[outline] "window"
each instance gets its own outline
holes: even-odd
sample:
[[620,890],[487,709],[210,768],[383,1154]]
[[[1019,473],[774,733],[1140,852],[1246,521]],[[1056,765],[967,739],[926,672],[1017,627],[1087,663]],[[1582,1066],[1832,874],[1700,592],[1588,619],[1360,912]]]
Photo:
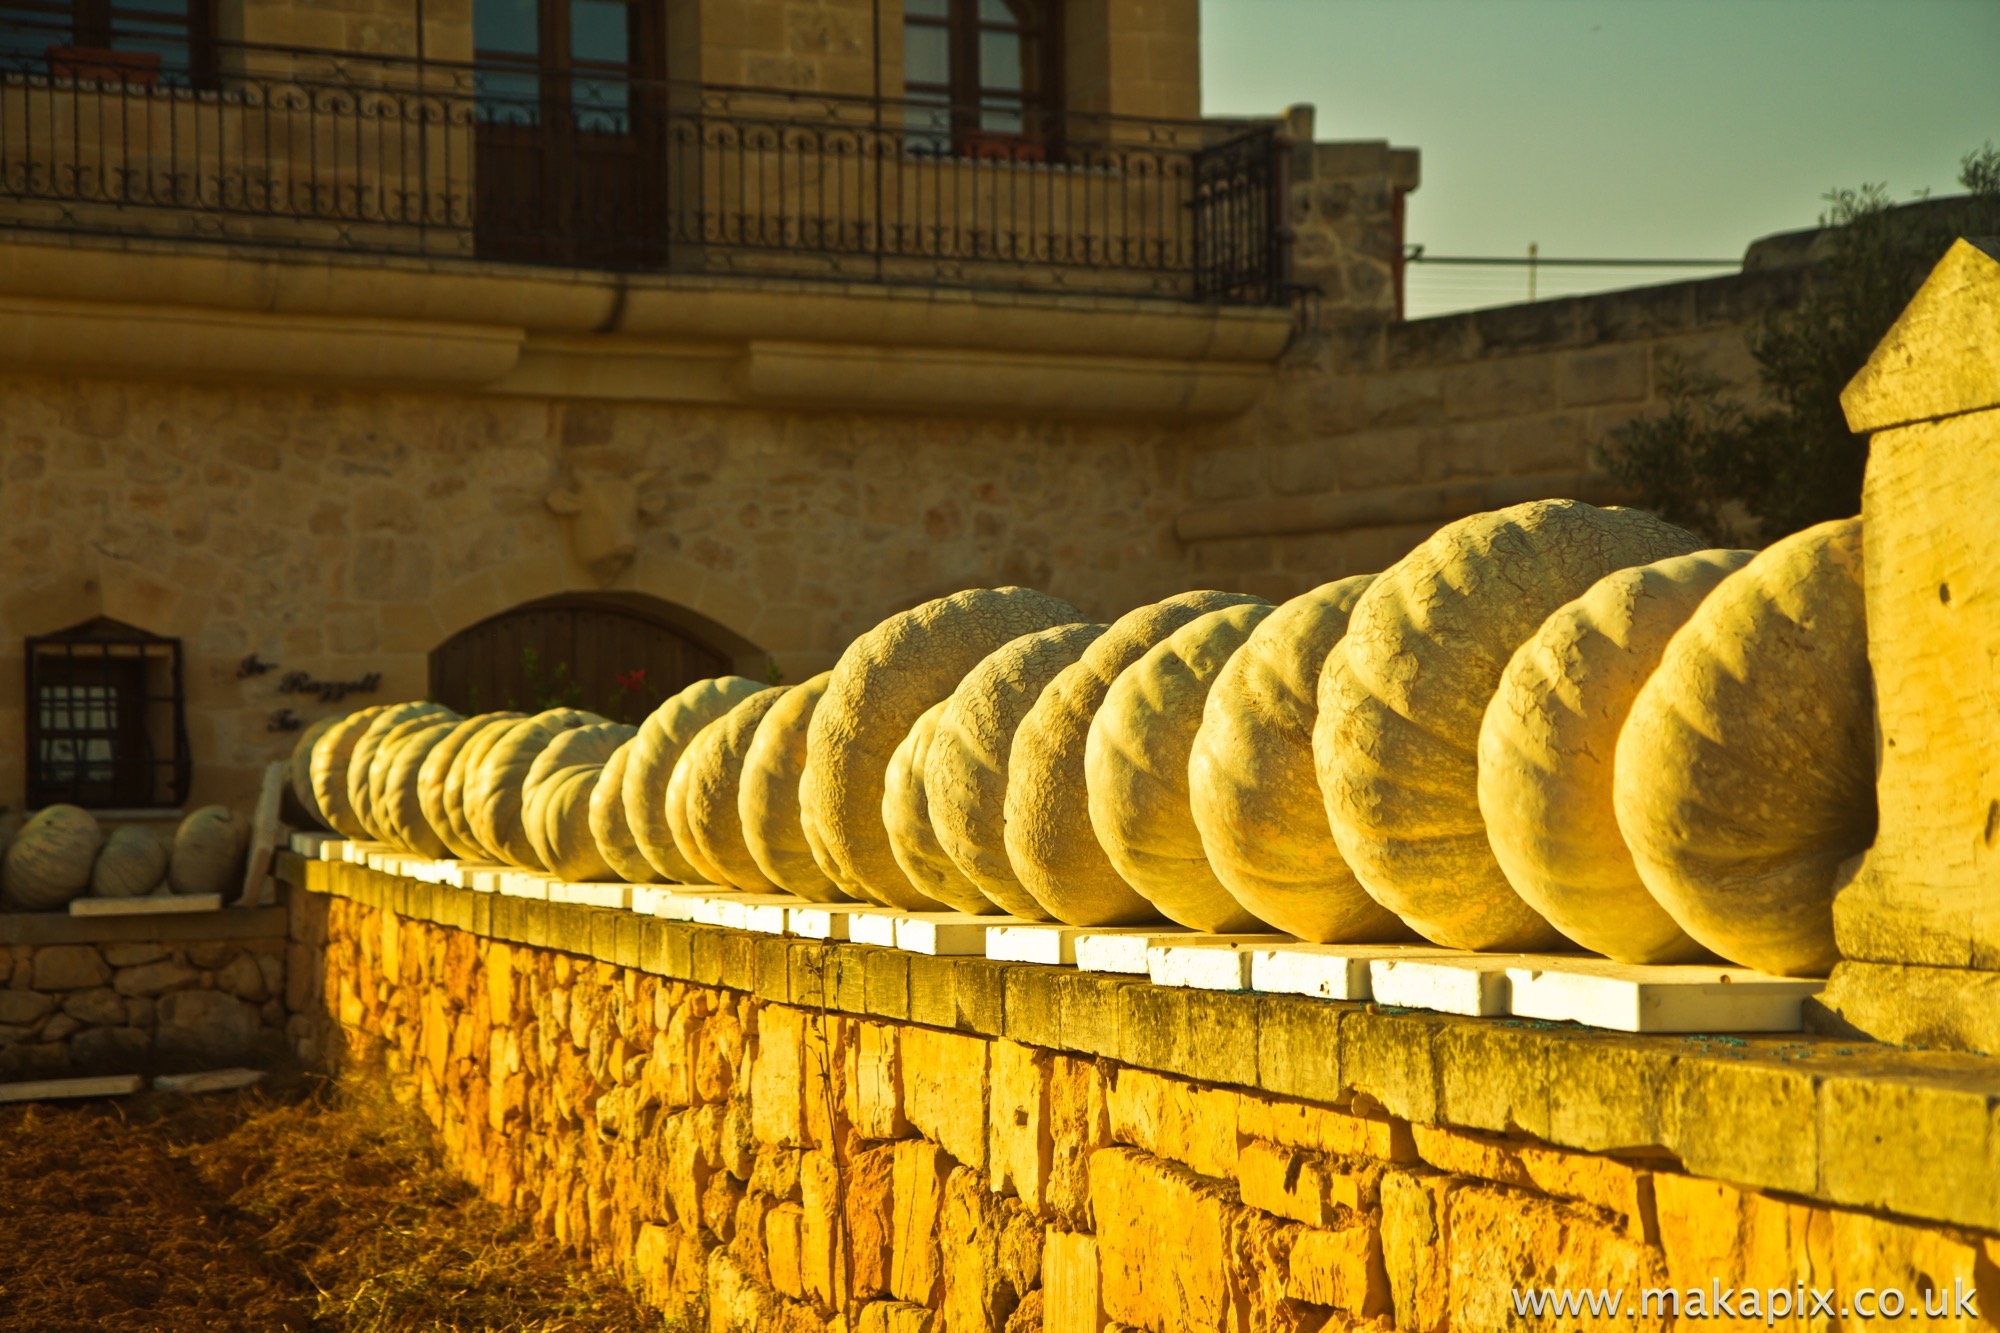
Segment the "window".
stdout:
[[28,806],[36,808],[61,802],[92,808],[173,808],[185,801],[190,775],[182,694],[181,645],[177,639],[159,637],[114,620],[100,618],[54,635],[26,640],[27,692]]
[[650,48],[648,7],[623,0],[474,0],[474,30],[482,119],[490,124],[541,125],[553,121],[580,132],[630,134],[632,80],[646,76]]
[[183,86],[206,81],[209,74],[212,0],[0,0],[0,58],[9,70],[85,80]]
[[904,79],[907,100],[933,111],[919,113],[919,143],[934,150],[980,155],[1017,153],[1022,143],[1050,139],[1059,83],[1054,57],[1060,43],[1051,0],[905,0]]

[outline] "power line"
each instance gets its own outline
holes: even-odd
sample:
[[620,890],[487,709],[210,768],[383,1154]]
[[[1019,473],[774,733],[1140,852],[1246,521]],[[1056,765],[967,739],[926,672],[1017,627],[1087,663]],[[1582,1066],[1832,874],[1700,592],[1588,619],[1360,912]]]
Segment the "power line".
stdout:
[[1537,256],[1500,256],[1486,257],[1429,255],[1422,245],[1415,245],[1403,256],[1408,263],[1473,266],[1598,267],[1613,268],[1642,267],[1677,268],[1733,268],[1741,266],[1741,259],[1630,258],[1553,258]]

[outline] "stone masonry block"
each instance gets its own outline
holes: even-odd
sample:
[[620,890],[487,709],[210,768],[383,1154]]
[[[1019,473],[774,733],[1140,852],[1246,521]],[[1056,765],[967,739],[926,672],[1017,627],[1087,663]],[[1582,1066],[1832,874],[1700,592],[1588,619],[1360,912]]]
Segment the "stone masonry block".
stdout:
[[1036,1254],[1031,1274],[1010,1273],[1009,1255],[1002,1254],[1010,1205],[990,1189],[977,1172],[961,1166],[948,1177],[939,1227],[942,1292],[940,1307],[942,1333],[981,1333],[1006,1327],[1023,1294],[1016,1282],[1038,1276],[1040,1264]]
[[925,1140],[904,1140],[893,1148],[893,1235],[889,1291],[898,1298],[924,1305],[935,1305],[941,1276],[938,1227],[943,1207],[945,1184],[953,1166],[950,1156],[936,1144]]
[[895,1232],[895,1146],[885,1145],[853,1153],[844,1172],[845,1208],[853,1297],[864,1301],[889,1293],[892,1273]]
[[1449,1201],[1457,1183],[1452,1178],[1402,1170],[1389,1170],[1380,1181],[1381,1237],[1396,1329],[1412,1333],[1439,1333],[1449,1326],[1450,1307],[1449,1230]]
[[806,1144],[805,1012],[785,1006],[768,1005],[758,1014],[757,1054],[750,1080],[753,1133],[760,1144],[777,1147],[794,1147]]
[[1039,1217],[1047,1211],[1045,1198],[1054,1150],[1050,1104],[1049,1072],[1054,1056],[1048,1052],[1001,1039],[990,1046],[989,1127],[987,1161],[993,1191],[1018,1195],[1024,1207]]
[[81,990],[104,986],[112,980],[112,971],[95,947],[88,945],[53,945],[36,949],[33,959],[32,988],[39,991],[62,991]]
[[1107,1321],[1100,1290],[1096,1236],[1087,1233],[1058,1231],[1052,1228],[1044,1236],[1042,1277],[1044,1333],[1103,1333]]
[[863,1021],[856,1024],[854,1040],[849,1048],[854,1065],[852,1080],[856,1090],[855,1129],[865,1139],[895,1139],[907,1137],[913,1132],[903,1108],[900,1062],[900,1030],[893,1025]]
[[1647,397],[1650,377],[1650,356],[1644,345],[1583,350],[1566,353],[1558,359],[1556,371],[1556,395],[1561,406],[1588,406],[1641,401]]
[[764,1215],[765,1252],[771,1287],[784,1294],[800,1300],[805,1296],[801,1249],[801,1233],[804,1217],[802,1205],[786,1202],[771,1209]]
[[1248,1087],[1255,1087],[1257,1054],[1256,1009],[1239,995],[1169,987],[1129,986],[1120,991],[1119,1030],[1120,1059],[1139,1068],[1170,1071],[1191,1079]]
[[[1781,1200],[1716,1181],[1675,1174],[1658,1174],[1654,1179],[1658,1211],[1658,1234],[1671,1286],[1682,1291],[1708,1287],[1713,1280],[1728,1288],[1832,1288],[1834,1275],[1828,1270],[1830,1238],[1826,1233],[1827,1214],[1800,1203]],[[1800,1310],[1781,1322],[1798,1333],[1808,1333],[1812,1325]]]
[[1238,1183],[1243,1204],[1316,1228],[1334,1227],[1337,1218],[1369,1211],[1375,1206],[1382,1166],[1372,1163],[1357,1163],[1352,1170],[1305,1150],[1284,1147],[1261,1140],[1249,1140],[1239,1155]]
[[1119,1069],[1110,1080],[1106,1098],[1113,1140],[1181,1164],[1206,1177],[1233,1180],[1237,1174],[1240,1139],[1238,1124],[1240,1095],[1233,1090],[1210,1088],[1141,1070]]
[[1689,1170],[1743,1184],[1809,1194],[1819,1185],[1816,1079],[1812,1071],[1786,1064],[1696,1058],[1679,1060],[1674,1069],[1664,1116],[1670,1129],[1668,1144]]
[[1442,1026],[1433,1042],[1439,1078],[1440,1119],[1455,1125],[1499,1132],[1515,1129],[1547,1137],[1549,1118],[1545,1034],[1527,1027],[1490,1023],[1467,1023]]
[[[1605,1289],[1623,1293],[1629,1306],[1644,1287],[1664,1287],[1668,1275],[1660,1250],[1629,1238],[1622,1227],[1602,1221],[1593,1210],[1484,1185],[1468,1185],[1451,1193],[1448,1204],[1451,1326],[1481,1328],[1544,1328],[1546,1317],[1514,1314],[1511,1293],[1534,1289]],[[1663,1329],[1667,1321],[1657,1313],[1619,1323],[1622,1328]]]
[[1296,1237],[1290,1250],[1285,1291],[1289,1297],[1315,1305],[1328,1306],[1365,1318],[1390,1314],[1393,1309],[1379,1230],[1359,1219],[1354,1224],[1336,1231],[1313,1229]]
[[1091,1190],[1098,1220],[1098,1261],[1103,1305],[1112,1320],[1146,1329],[1177,1333],[1237,1327],[1247,1317],[1241,1288],[1230,1281],[1231,1226],[1238,1212],[1230,1191],[1175,1164],[1129,1148],[1115,1147],[1094,1152],[1090,1161]]
[[1453,421],[1486,421],[1547,410],[1555,406],[1554,359],[1537,354],[1468,362],[1445,371],[1443,390],[1447,417]]
[[1444,1021],[1408,1014],[1380,1014],[1358,1011],[1343,1014],[1340,1026],[1340,1064],[1343,1081],[1355,1091],[1367,1094],[1392,1114],[1410,1121],[1436,1122],[1439,1118],[1437,1068],[1432,1044],[1437,1033],[1447,1025]]
[[[1825,1079],[1818,1098],[1819,1175],[1816,1183],[1824,1194],[1839,1202],[2000,1231],[2000,1076],[1986,1069],[1967,1070],[1959,1076],[1917,1081],[1856,1074]],[[1975,1057],[1944,1057],[1958,1063],[1991,1065]]]
[[1238,1134],[1244,1138],[1258,1138],[1281,1146],[1351,1157],[1371,1158],[1386,1162],[1405,1163],[1417,1160],[1409,1123],[1386,1114],[1344,1111],[1300,1101],[1245,1096],[1239,1101]]
[[965,1165],[983,1171],[986,1165],[989,1040],[982,1038],[912,1027],[901,1032],[901,1067],[904,1111],[911,1124]]
[[1112,1143],[1106,1076],[1096,1062],[1055,1055],[1049,1064],[1049,1108],[1053,1149],[1045,1200],[1049,1209],[1073,1228],[1086,1229],[1091,1225],[1088,1160],[1095,1151]]
[[[1996,1274],[1991,1256],[1995,1240],[1938,1228],[1918,1226],[1862,1212],[1838,1209],[1830,1211],[1832,1281],[1820,1283],[1850,1294],[1872,1287],[1879,1293],[1895,1290],[1905,1298],[1907,1318],[1920,1308],[1926,1317],[1922,1327],[1968,1333],[1992,1329],[1997,1304],[1991,1289]],[[1967,1293],[1976,1293],[1966,1302],[1959,1299]]]
[[[1606,1033],[1551,1032],[1543,1043],[1540,1082],[1547,1091],[1547,1130],[1538,1130],[1531,1120],[1523,1119],[1519,1127],[1563,1146],[1589,1151],[1599,1151],[1668,1146],[1670,1090],[1679,1063],[1675,1044],[1660,1039],[1628,1038]],[[1523,1108],[1532,1114],[1532,1100]]]
[[1570,1152],[1450,1127],[1413,1125],[1412,1132],[1421,1161],[1447,1174],[1472,1177],[1594,1205],[1620,1217],[1631,1237],[1642,1242],[1658,1240],[1651,1172],[1618,1159]]
[[840,1202],[841,1187],[837,1168],[828,1153],[808,1152],[800,1160],[801,1219],[800,1240],[801,1282],[808,1296],[819,1306],[838,1309],[846,1303],[846,1292]]
[[1344,1094],[1340,1079],[1338,1025],[1343,1006],[1298,997],[1266,996],[1258,999],[1257,1034],[1257,1087],[1282,1096],[1308,1098],[1328,1102],[1339,1101]]
[[868,948],[861,959],[865,980],[865,1008],[867,1013],[881,1018],[903,1021],[909,1020],[909,955],[898,950],[882,948]]

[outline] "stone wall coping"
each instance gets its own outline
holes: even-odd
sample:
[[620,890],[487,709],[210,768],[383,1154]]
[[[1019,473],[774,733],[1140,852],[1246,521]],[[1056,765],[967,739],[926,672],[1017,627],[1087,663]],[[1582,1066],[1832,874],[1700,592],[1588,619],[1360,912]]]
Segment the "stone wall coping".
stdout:
[[1313,1102],[1381,1110],[1416,1123],[1528,1136],[1574,1150],[1677,1160],[1686,1171],[1739,1185],[2000,1232],[2000,1060],[1811,1034],[1774,1037],[1625,1035],[1532,1020],[1467,1018],[1302,997],[1158,987],[1143,978],[976,958],[935,957],[864,945],[821,942],[678,922],[624,911],[466,890],[280,852],[280,876],[296,886],[509,944],[563,952],[694,984],[748,992],[768,1002],[975,1034]]
[[209,912],[110,917],[73,917],[66,913],[0,913],[0,945],[41,945],[265,939],[285,939],[288,930],[289,906],[283,895],[278,905],[258,908],[227,907]]

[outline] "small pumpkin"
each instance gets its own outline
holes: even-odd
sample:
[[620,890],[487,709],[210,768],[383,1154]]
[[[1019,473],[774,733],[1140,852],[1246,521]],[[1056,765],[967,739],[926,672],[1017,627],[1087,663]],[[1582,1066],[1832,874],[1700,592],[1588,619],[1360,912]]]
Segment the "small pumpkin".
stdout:
[[355,822],[369,841],[386,842],[386,838],[377,826],[374,811],[374,796],[379,789],[374,760],[382,747],[392,736],[404,734],[405,724],[435,715],[455,719],[457,715],[440,705],[426,701],[410,701],[387,706],[374,716],[355,744],[349,760],[346,776],[346,800]]
[[195,810],[183,819],[175,834],[169,862],[168,880],[173,892],[180,894],[228,893],[241,887],[250,832],[248,820],[225,805],[211,805]]
[[747,849],[765,877],[786,890],[813,901],[842,901],[851,900],[816,862],[804,825],[799,800],[799,782],[806,764],[808,731],[811,717],[831,678],[831,672],[823,672],[797,685],[778,700],[760,722],[744,758],[738,801],[739,821]]
[[168,844],[154,829],[141,825],[129,825],[114,830],[104,841],[93,864],[90,883],[91,895],[102,898],[129,898],[147,896],[159,887],[167,874],[170,850]]
[[677,883],[709,882],[679,851],[667,813],[668,790],[682,754],[698,732],[746,698],[769,687],[764,683],[736,675],[698,681],[663,702],[641,725],[625,763],[622,787],[625,822],[637,851],[661,878]]
[[469,773],[474,772],[486,753],[511,727],[526,719],[526,715],[509,710],[477,715],[458,724],[453,733],[427,756],[419,778],[419,793],[426,820],[454,859],[480,863],[493,859],[474,836],[464,810],[464,786]]
[[349,768],[357,745],[377,717],[387,710],[390,705],[374,705],[333,721],[313,745],[308,768],[314,807],[327,825],[348,840],[368,840],[371,836],[357,818],[348,795]]
[[[449,732],[450,728],[463,719],[449,709],[434,712],[417,714],[386,730],[369,760],[366,781],[366,821],[375,831],[379,840],[393,847],[405,845],[397,826],[397,817],[387,810],[391,789],[391,777],[407,745],[418,736],[426,737],[426,744],[433,744]],[[414,784],[421,765],[421,754],[404,772],[411,785],[409,792],[411,812],[421,814]]]
[[604,883],[617,877],[605,861],[589,826],[592,798],[606,766],[600,763],[580,763],[550,772],[537,784],[523,820],[535,831],[537,851],[550,873],[570,883]]
[[382,791],[375,799],[376,824],[390,843],[414,854],[435,859],[451,858],[452,850],[437,834],[423,811],[423,772],[430,755],[462,726],[463,719],[443,719],[433,716],[417,720],[412,731],[379,750],[376,765],[383,773]]
[[[604,763],[636,734],[636,728],[626,724],[602,722],[566,730],[555,737],[535,759],[522,783],[522,829],[543,869],[560,874],[555,865],[552,838],[560,840],[565,848],[562,858],[574,868],[586,862],[592,878],[564,875],[575,882],[597,882],[613,877],[600,854],[581,858],[575,844],[584,839],[596,844],[590,833],[588,798],[597,781],[569,793],[557,814],[549,812],[550,786],[560,778],[573,778],[575,769],[586,766],[599,773]],[[583,804],[576,804],[579,790]]]
[[287,773],[289,787],[301,812],[320,827],[331,829],[313,791],[311,776],[311,765],[313,750],[318,741],[341,719],[331,716],[316,720],[302,732],[290,756]]
[[538,756],[564,731],[606,723],[607,719],[577,708],[548,709],[514,725],[487,750],[476,771],[467,774],[463,801],[467,821],[476,840],[495,860],[530,870],[546,870],[527,836],[523,820],[525,796],[524,783]]
[[605,762],[592,786],[588,810],[589,829],[598,852],[610,873],[628,883],[657,883],[662,877],[639,850],[626,818],[623,795],[626,768],[636,744],[636,736],[619,746]]
[[769,892],[779,887],[765,876],[748,850],[740,822],[740,787],[745,757],[753,738],[770,711],[790,690],[778,685],[747,697],[700,734],[680,761],[688,769],[676,829],[685,828],[691,846],[682,852],[714,868],[723,882],[745,891]]
[[94,816],[74,805],[57,804],[36,812],[7,846],[0,870],[0,902],[13,911],[56,911],[86,891],[103,834]]
[[928,790],[928,764],[935,745],[936,728],[950,700],[941,700],[922,714],[892,755],[885,776],[882,818],[892,851],[900,868],[921,893],[952,909],[973,914],[994,914],[1001,910],[960,868],[944,850],[936,833]]

